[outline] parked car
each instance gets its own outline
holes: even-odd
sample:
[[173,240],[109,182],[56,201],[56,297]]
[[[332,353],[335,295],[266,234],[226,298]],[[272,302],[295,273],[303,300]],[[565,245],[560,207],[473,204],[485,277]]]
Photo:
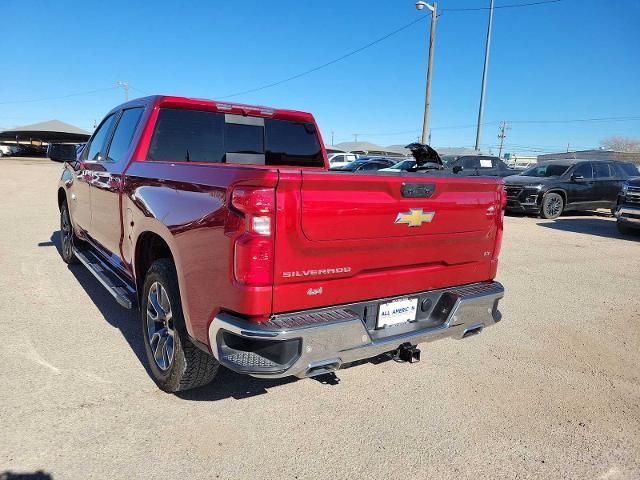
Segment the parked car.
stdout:
[[139,307],[143,343],[150,374],[162,390],[173,392],[200,386],[212,381],[220,365],[240,373],[264,377],[311,377],[336,370],[343,365],[382,355],[411,363],[419,359],[418,343],[449,337],[466,338],[501,320],[498,304],[505,291],[495,280],[502,235],[505,196],[501,181],[493,178],[462,178],[441,172],[437,175],[353,175],[346,170],[328,172],[314,117],[308,113],[177,97],[151,96],[117,106],[103,119],[78,158],[65,163],[57,192],[63,261],[82,263],[124,308]]
[[637,171],[634,165],[626,162],[608,161],[560,160],[538,164],[517,175],[504,178],[507,195],[507,211],[522,212],[539,215],[548,219],[558,218],[563,211],[578,210],[590,210],[600,208],[614,209],[622,183]]
[[617,221],[617,227],[620,232],[624,234],[635,232],[640,232],[640,173],[639,176],[628,180],[624,184],[618,196],[615,214]]
[[0,145],[0,157],[4,157],[13,156],[15,149],[13,146],[9,145]]
[[517,170],[509,168],[499,157],[476,155],[471,156],[461,156],[454,160],[449,161],[445,167],[457,174],[465,176],[490,176],[505,177],[519,173]]
[[406,158],[408,159],[403,159],[398,162],[392,166],[385,168],[379,170],[381,171],[408,171],[416,165],[416,160],[413,158]]
[[358,155],[351,153],[337,153],[328,155],[329,167],[336,167],[343,166],[357,159]]
[[359,157],[358,159],[340,167],[331,167],[330,170],[335,171],[348,171],[352,172],[359,171],[375,171],[390,167],[396,164],[397,159],[379,156],[373,156],[371,157]]

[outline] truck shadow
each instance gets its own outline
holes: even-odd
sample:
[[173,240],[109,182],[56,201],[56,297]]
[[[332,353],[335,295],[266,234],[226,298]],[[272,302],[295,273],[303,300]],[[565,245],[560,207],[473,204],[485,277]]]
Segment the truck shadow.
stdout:
[[542,227],[557,230],[597,236],[605,238],[611,238],[629,241],[639,241],[640,235],[629,235],[621,234],[617,229],[616,222],[604,216],[595,216],[586,214],[582,215],[577,215],[572,213],[571,217],[561,217],[553,221],[541,222],[537,224]]
[[11,471],[6,471],[0,472],[0,480],[52,480],[53,476],[45,471],[40,470],[33,472],[20,473]]
[[[106,321],[120,331],[141,364],[150,376],[143,344],[137,309],[128,310],[120,306],[91,273],[83,265],[68,265],[69,270],[96,306]],[[211,384],[193,390],[177,393],[178,397],[186,400],[203,401],[215,401],[229,398],[242,399],[268,393],[268,389],[296,381],[296,378],[270,379],[259,379],[235,373],[225,368],[221,367],[216,378]],[[60,231],[53,231],[49,241],[37,243],[41,247],[55,247],[59,256],[61,254]],[[327,380],[326,384],[333,384]]]

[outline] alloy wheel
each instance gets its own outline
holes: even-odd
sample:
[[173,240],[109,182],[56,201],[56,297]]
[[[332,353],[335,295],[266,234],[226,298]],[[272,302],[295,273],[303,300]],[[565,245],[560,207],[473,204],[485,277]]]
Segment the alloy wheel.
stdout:
[[561,203],[561,199],[558,197],[552,197],[546,205],[546,213],[550,216],[555,216],[559,214],[562,206]]
[[154,282],[149,289],[146,313],[146,322],[148,342],[156,364],[162,371],[168,370],[172,364],[174,353],[174,342],[175,330],[172,315],[172,309],[166,289],[158,282]]
[[62,209],[61,222],[61,236],[62,246],[64,257],[68,259],[73,255],[73,233],[69,216],[68,210],[66,206]]

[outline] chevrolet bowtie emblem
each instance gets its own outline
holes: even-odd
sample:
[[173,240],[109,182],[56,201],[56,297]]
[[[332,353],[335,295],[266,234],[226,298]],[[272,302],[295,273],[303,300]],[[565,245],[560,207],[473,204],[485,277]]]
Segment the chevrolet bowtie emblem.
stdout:
[[410,212],[402,213],[398,213],[395,222],[397,224],[406,224],[410,227],[417,227],[422,225],[422,223],[430,223],[435,215],[435,212],[423,212],[423,209],[413,209],[413,208],[408,211]]

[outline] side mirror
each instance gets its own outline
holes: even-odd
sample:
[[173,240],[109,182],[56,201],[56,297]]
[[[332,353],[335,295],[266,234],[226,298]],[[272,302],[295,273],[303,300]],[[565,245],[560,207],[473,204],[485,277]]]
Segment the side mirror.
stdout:
[[456,174],[464,170],[463,166],[459,165],[455,166],[454,166],[452,170],[454,174]]
[[77,157],[77,150],[75,144],[57,144],[53,143],[48,146],[47,151],[47,158],[53,161],[60,162],[72,162],[76,161]]
[[580,181],[584,179],[584,176],[580,175],[575,175],[575,174],[571,176],[571,180],[572,182],[576,182]]

